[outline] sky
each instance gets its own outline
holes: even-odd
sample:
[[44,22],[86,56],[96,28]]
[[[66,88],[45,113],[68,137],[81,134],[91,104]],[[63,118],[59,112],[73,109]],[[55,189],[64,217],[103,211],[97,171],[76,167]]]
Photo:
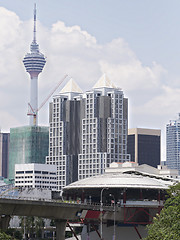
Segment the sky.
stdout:
[[[41,51],[46,57],[47,62],[43,71],[39,76],[39,106],[66,74],[73,78],[83,91],[90,90],[104,72],[114,84],[122,89],[129,102],[129,128],[139,127],[161,129],[162,133],[162,160],[165,160],[165,127],[169,120],[176,119],[180,109],[180,16],[179,12],[180,6],[180,0],[161,0],[155,1],[145,0],[90,0],[36,0],[37,8],[37,41]],[[35,1],[29,0],[0,0],[0,127],[2,132],[9,132],[10,128],[19,126],[28,125],[27,113],[30,91],[30,81],[22,62],[24,56],[29,50],[33,35],[33,10]],[[39,113],[39,124],[48,126],[48,101]],[[63,82],[57,92],[61,90],[66,82]]]

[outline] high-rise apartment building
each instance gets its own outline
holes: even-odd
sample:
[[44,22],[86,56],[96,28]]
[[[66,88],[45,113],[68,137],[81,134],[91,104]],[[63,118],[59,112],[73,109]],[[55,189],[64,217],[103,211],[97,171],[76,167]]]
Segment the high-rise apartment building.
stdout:
[[155,129],[133,128],[135,129],[129,129],[128,132],[128,139],[127,150],[128,152],[131,156],[131,161],[135,162],[141,165],[142,164],[147,164],[151,166],[156,167],[161,164],[160,163],[160,159],[161,151],[160,153],[161,145],[161,130]]
[[76,180],[103,173],[106,167],[108,167],[111,162],[123,162],[129,160],[129,156],[127,152],[128,111],[128,102],[121,89],[115,87],[109,80],[106,75],[103,75],[91,90],[84,93],[82,91],[72,79],[67,84],[58,95],[53,97],[53,101],[50,105],[50,127],[49,150],[49,155],[46,160],[48,164],[57,164],[57,174],[58,190]]
[[168,168],[173,169],[177,169],[179,172],[180,174],[180,115],[179,113],[179,118],[176,120],[171,120],[166,126],[166,164]]
[[10,134],[8,133],[1,133],[0,131],[0,176],[6,178],[8,177],[8,173],[9,157],[9,148]]

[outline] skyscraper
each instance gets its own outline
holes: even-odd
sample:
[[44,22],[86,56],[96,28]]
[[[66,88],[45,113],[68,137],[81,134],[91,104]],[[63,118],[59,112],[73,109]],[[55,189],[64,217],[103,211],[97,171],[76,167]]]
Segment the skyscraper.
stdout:
[[129,160],[129,155],[127,155],[127,143],[128,121],[128,102],[127,98],[125,98],[122,90],[114,86],[105,74],[97,81],[92,90],[85,93],[83,97],[84,104],[83,109],[81,133],[81,144],[80,153],[78,156],[78,173],[79,179],[81,179],[100,174],[104,173],[106,167],[108,167],[111,162],[123,162]]
[[179,118],[176,120],[171,120],[166,126],[166,165],[171,169],[177,169],[179,172],[180,174],[180,115],[179,113]]
[[103,75],[91,90],[84,93],[82,91],[72,79],[67,84],[58,95],[53,97],[53,101],[50,106],[50,127],[49,150],[49,155],[46,160],[48,164],[57,164],[57,168],[58,190],[75,180],[84,178],[103,173],[105,169],[112,161],[121,162],[129,160],[129,156],[127,153],[127,141],[128,119],[128,102],[121,89],[115,87],[105,75]]
[[133,161],[141,165],[142,164],[147,164],[154,167],[157,167],[157,165],[160,165],[160,160],[161,150],[160,152],[161,146],[161,130],[155,129],[133,128],[135,129],[129,129],[128,132],[128,139],[127,150],[128,152],[131,156],[131,161]]
[[30,114],[30,120],[29,124],[32,125],[37,125],[38,119],[37,120],[38,101],[38,77],[39,73],[41,73],[46,62],[44,55],[39,51],[39,46],[36,41],[36,6],[35,4],[34,11],[34,33],[33,40],[30,47],[30,53],[27,53],[24,58],[23,61],[25,67],[27,72],[30,74],[31,80],[30,99],[29,107],[30,109],[29,116]]
[[81,97],[82,91],[72,78],[60,92],[59,94],[53,97],[53,101],[50,105],[49,120],[50,120],[49,141],[49,155],[46,159],[46,163],[51,164],[57,164],[57,176],[58,190],[61,190],[62,187],[69,184],[74,181],[78,180],[78,154],[80,151],[80,141],[81,107],[82,102],[80,101]]

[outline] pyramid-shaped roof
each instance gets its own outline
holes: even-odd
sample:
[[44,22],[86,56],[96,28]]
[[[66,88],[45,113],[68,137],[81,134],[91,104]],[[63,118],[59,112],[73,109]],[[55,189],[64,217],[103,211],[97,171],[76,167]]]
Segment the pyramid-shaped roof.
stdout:
[[83,91],[81,89],[73,79],[71,78],[68,82],[60,92],[61,93],[83,93]]
[[103,88],[101,87],[108,88],[117,88],[109,79],[106,74],[103,74],[102,76],[96,83],[93,87],[94,88]]

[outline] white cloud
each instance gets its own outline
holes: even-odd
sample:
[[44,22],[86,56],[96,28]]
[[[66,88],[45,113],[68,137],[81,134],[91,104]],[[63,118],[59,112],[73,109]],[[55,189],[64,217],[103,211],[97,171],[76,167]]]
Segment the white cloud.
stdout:
[[[164,129],[167,121],[179,111],[180,89],[180,85],[176,84],[176,88],[173,88],[168,80],[169,73],[160,64],[153,62],[151,66],[144,66],[125,40],[121,38],[115,39],[108,43],[102,45],[97,43],[96,38],[84,31],[78,26],[67,27],[63,22],[59,21],[53,24],[50,30],[38,21],[37,32],[37,41],[40,46],[40,51],[47,56],[47,62],[43,71],[39,76],[39,104],[47,97],[49,93],[66,73],[72,76],[83,90],[89,90],[103,73],[106,72],[111,80],[118,86],[122,88],[125,94],[129,99],[129,103],[130,127],[151,127]],[[2,129],[7,130],[11,127],[27,124],[28,120],[26,115],[29,96],[29,86],[30,82],[29,77],[22,63],[22,59],[29,50],[30,44],[32,40],[33,26],[33,21],[22,22],[16,14],[4,8],[0,8],[0,75],[0,125]],[[48,124],[48,103],[39,114],[39,123]]]

